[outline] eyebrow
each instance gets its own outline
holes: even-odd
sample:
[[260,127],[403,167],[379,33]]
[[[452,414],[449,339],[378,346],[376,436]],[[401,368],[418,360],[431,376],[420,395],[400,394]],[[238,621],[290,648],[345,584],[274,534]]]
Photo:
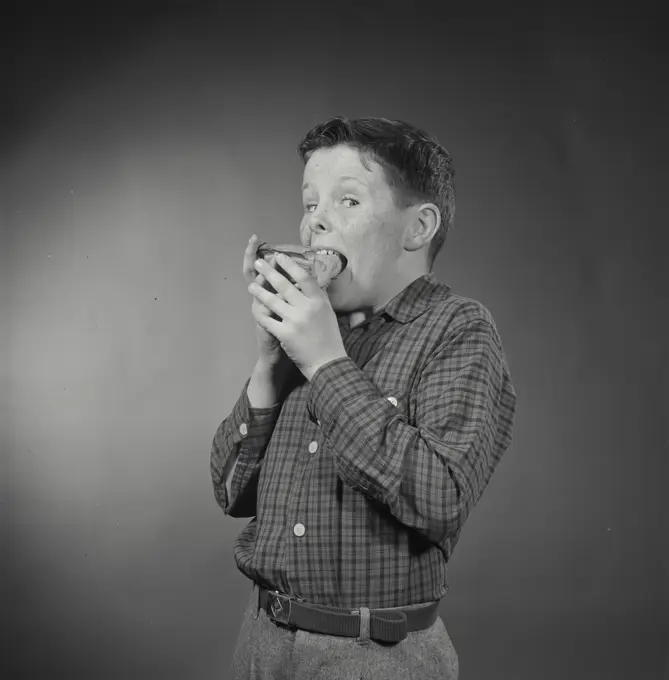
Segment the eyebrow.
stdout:
[[[353,181],[359,184],[364,187],[366,184],[357,178],[352,176],[342,176],[340,179],[343,181],[350,180],[348,181]],[[302,190],[309,188],[309,185],[306,181],[302,186]]]
[[343,182],[344,181],[348,180],[353,181],[361,185],[362,186],[366,186],[366,183],[355,177],[351,176],[344,176],[341,178]]

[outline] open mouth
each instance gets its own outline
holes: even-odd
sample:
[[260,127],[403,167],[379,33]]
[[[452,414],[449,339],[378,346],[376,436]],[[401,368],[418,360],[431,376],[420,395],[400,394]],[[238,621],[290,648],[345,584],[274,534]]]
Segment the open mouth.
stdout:
[[333,248],[314,248],[289,244],[270,244],[262,241],[257,248],[257,255],[268,261],[271,259],[271,255],[277,253],[283,253],[311,274],[316,279],[319,286],[324,289],[328,287],[331,281],[341,274],[348,265],[348,260],[344,254]]

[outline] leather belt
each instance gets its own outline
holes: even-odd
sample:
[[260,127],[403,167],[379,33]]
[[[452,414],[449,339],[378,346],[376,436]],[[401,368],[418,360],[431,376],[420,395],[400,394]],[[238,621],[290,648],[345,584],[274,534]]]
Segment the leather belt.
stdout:
[[[357,638],[360,634],[360,617],[359,610],[352,610],[305,603],[287,595],[259,586],[259,608],[264,610],[271,619],[281,625],[317,633]],[[370,609],[370,638],[382,642],[398,642],[406,638],[407,632],[426,629],[436,621],[438,614],[438,601],[415,608]]]

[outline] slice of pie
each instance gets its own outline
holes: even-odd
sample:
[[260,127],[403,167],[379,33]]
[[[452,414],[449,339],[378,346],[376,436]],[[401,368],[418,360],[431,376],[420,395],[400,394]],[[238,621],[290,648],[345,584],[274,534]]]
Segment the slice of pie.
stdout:
[[[257,256],[270,262],[272,254],[282,253],[288,256],[296,263],[302,267],[314,277],[321,288],[326,289],[332,280],[341,274],[348,264],[347,258],[341,253],[333,249],[316,249],[299,245],[285,244],[270,244],[262,241],[257,248]],[[283,272],[294,284],[295,282],[287,273]]]

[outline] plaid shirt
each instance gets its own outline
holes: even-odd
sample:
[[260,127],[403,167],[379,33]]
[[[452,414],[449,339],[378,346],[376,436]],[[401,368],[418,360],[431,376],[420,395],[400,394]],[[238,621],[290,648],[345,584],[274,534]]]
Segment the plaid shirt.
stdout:
[[[516,398],[500,339],[490,313],[481,303],[451,294],[448,286],[427,273],[414,281],[381,310],[352,330],[345,315],[337,317],[347,356],[327,363],[307,382],[299,372],[282,402],[270,408],[251,408],[246,394],[249,378],[230,415],[218,427],[211,450],[211,472],[216,500],[228,516],[253,518],[238,537],[233,550],[238,568],[251,579],[304,601],[343,608],[400,606],[438,600],[447,592],[447,564],[466,518],[474,507],[511,440]],[[229,499],[222,472],[229,456],[238,456]]]

